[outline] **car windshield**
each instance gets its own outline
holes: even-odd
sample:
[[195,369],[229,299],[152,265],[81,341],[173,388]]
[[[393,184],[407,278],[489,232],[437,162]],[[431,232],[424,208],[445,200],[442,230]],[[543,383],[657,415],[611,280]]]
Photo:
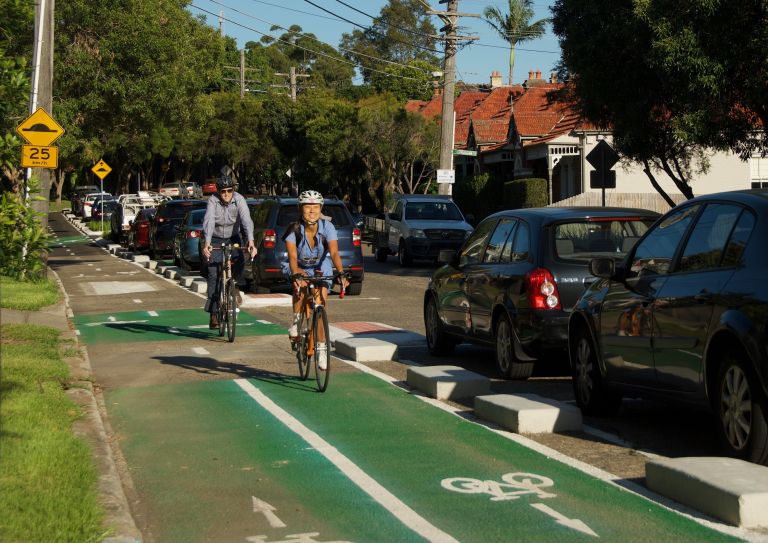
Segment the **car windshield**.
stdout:
[[[324,217],[330,217],[331,221],[336,228],[349,226],[350,224],[347,213],[344,207],[340,205],[325,205],[322,209],[322,213]],[[284,206],[280,209],[277,221],[277,225],[283,227],[287,226],[292,223],[298,221],[298,206]]]
[[653,222],[652,218],[641,217],[613,218],[608,217],[589,220],[581,220],[557,224],[554,229],[554,242],[555,256],[561,259],[588,261],[594,257],[609,256],[616,258],[621,258],[632,248],[637,241],[648,229]]
[[448,221],[459,221],[463,219],[461,214],[456,205],[449,201],[443,202],[408,202],[405,209],[405,220],[425,220]]

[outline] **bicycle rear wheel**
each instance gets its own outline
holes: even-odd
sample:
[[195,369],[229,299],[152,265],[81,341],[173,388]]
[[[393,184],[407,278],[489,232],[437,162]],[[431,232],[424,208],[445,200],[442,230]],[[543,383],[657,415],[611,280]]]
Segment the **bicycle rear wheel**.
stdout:
[[227,283],[226,295],[227,301],[227,321],[226,325],[227,329],[227,334],[229,342],[233,342],[235,338],[237,317],[237,288],[234,280],[230,279]]
[[219,333],[220,337],[224,336],[226,331],[227,309],[227,302],[225,294],[225,286],[224,282],[220,278],[218,285],[219,289],[218,298],[219,302],[218,307]]
[[[313,330],[315,353],[313,359],[314,359],[315,373],[319,391],[323,393],[326,389],[329,381],[331,370],[329,324],[324,307],[320,305],[315,308],[313,319]],[[319,353],[318,349],[319,337],[322,336],[326,345],[325,357],[326,355],[326,369],[320,369],[319,364]]]
[[309,338],[309,331],[308,320],[305,312],[302,312],[299,321],[297,325],[298,331],[297,349],[296,353],[298,362],[299,374],[302,380],[307,380],[309,373],[309,358],[307,354]]

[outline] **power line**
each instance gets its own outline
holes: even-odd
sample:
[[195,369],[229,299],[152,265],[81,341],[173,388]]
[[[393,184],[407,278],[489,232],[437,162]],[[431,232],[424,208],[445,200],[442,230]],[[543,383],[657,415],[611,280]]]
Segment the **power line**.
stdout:
[[[381,23],[401,31],[432,40],[437,40],[438,38],[434,36],[426,34],[392,24],[382,19],[381,18]],[[375,21],[378,17],[371,15],[356,8],[348,4],[342,0],[335,0],[339,3],[361,14],[370,18]]]
[[[395,74],[391,74],[387,72],[364,66],[360,63],[353,62],[341,57],[334,56],[321,52],[312,50],[302,46],[282,40],[266,33],[224,17],[221,17],[222,20],[232,23],[240,27],[274,39],[275,41],[289,45],[313,54],[329,58],[338,62],[362,68],[374,72],[383,74],[392,77],[416,81],[422,83],[427,83],[422,80],[417,78]],[[218,17],[219,15],[198,6],[193,3],[188,5],[204,13]]]

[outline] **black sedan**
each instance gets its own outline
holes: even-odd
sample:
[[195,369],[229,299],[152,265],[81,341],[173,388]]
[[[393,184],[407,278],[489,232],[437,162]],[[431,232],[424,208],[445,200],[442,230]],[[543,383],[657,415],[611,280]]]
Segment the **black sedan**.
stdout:
[[594,283],[578,302],[570,318],[569,333],[570,354],[576,402],[586,414],[609,414],[618,410],[623,396],[656,396],[710,408],[718,416],[718,433],[728,454],[768,465],[768,288],[768,190],[752,190],[707,195],[687,201],[671,210],[654,225],[618,265],[612,259],[596,259],[589,264],[593,273],[602,279]]
[[169,200],[162,203],[157,207],[157,211],[152,219],[150,228],[149,239],[150,245],[149,249],[150,255],[154,258],[165,256],[169,256],[173,254],[173,243],[176,231],[186,213],[194,209],[205,209],[208,203],[203,200],[193,200]]
[[458,252],[444,251],[440,260],[448,263],[434,273],[424,296],[424,319],[429,350],[434,354],[448,354],[457,343],[467,340],[495,346],[498,369],[505,378],[526,379],[531,375],[535,361],[552,351],[566,353],[568,320],[572,306],[593,278],[588,271],[589,261],[597,255],[620,259],[658,217],[655,212],[626,208],[537,208],[503,211],[490,216],[480,223]]

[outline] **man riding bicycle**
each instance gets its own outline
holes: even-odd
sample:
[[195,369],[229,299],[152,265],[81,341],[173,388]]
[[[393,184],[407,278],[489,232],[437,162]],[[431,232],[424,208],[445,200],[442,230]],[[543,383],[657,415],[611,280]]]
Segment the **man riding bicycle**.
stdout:
[[[343,274],[343,264],[338,249],[338,236],[335,227],[329,220],[323,219],[321,214],[324,198],[318,191],[308,190],[301,193],[298,198],[299,220],[286,234],[284,238],[288,255],[288,262],[284,263],[283,270],[291,278],[297,275],[310,276],[315,275],[315,270],[320,270],[323,276],[332,276],[332,263],[339,274]],[[293,279],[293,304],[294,318],[289,330],[290,340],[295,341],[298,335],[298,325],[306,291],[307,282],[300,278]],[[327,368],[327,338],[319,338],[325,341],[318,342],[318,366],[322,369]],[[331,286],[330,281],[326,281],[321,288],[315,290],[315,304],[327,305],[327,295]],[[349,283],[345,276],[340,275],[341,289],[346,289]]]
[[[217,193],[209,197],[203,222],[204,244],[202,252],[207,262],[207,301],[204,310],[210,314],[209,328],[214,329],[219,326],[217,314],[219,297],[218,288],[218,275],[222,257],[222,251],[214,251],[214,246],[219,247],[224,243],[241,244],[241,230],[245,233],[247,240],[247,248],[252,258],[257,254],[254,242],[254,227],[245,198],[234,190],[234,181],[229,177],[222,177],[216,181]],[[244,260],[242,252],[236,249],[233,253],[233,274],[239,287],[243,283]]]

